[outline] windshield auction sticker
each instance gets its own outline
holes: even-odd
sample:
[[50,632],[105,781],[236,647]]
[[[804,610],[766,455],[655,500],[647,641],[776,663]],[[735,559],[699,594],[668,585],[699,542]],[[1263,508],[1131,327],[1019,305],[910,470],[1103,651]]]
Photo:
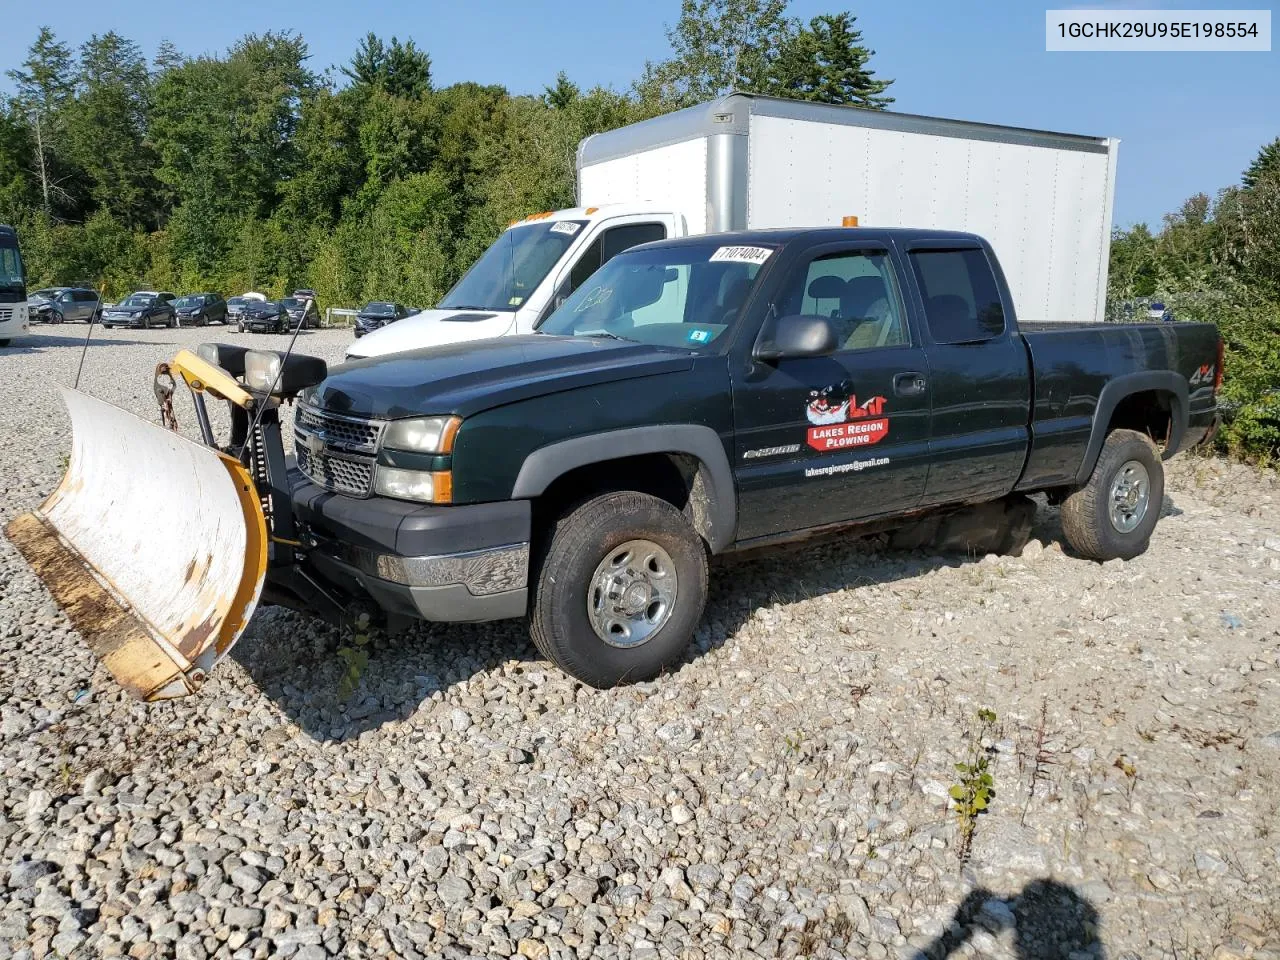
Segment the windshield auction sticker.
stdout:
[[753,246],[725,246],[717,249],[709,258],[709,262],[740,262],[761,265],[773,254],[773,249]]
[[580,227],[578,223],[571,221],[559,221],[551,226],[550,232],[562,234],[574,235],[579,231]]
[[1046,11],[1046,51],[1087,51],[1202,51],[1271,52],[1271,10],[1249,10],[1135,9],[1051,9]]

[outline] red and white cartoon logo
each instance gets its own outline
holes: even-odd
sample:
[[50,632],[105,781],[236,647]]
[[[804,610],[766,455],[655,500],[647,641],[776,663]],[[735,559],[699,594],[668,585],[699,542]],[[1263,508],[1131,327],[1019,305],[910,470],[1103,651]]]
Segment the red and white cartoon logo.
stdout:
[[806,417],[814,426],[807,430],[807,443],[812,448],[824,452],[878,443],[888,434],[889,420],[883,417],[885,398],[880,396],[873,397],[859,404],[849,380],[810,392],[806,407]]

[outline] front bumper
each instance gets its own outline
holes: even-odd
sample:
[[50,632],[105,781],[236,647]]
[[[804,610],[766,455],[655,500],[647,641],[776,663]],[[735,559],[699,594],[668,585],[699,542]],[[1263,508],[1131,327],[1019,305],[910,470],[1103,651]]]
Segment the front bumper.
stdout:
[[477,622],[525,616],[528,599],[530,505],[528,501],[448,506],[418,505],[386,498],[356,499],[340,496],[306,481],[293,485],[292,510],[305,531],[306,563],[314,573],[346,594],[367,596],[387,614],[439,622]]

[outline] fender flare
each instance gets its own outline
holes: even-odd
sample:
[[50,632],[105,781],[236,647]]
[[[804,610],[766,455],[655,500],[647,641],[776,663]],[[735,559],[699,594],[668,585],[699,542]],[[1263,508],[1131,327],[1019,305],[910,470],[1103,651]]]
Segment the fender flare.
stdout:
[[1186,379],[1175,371],[1145,371],[1120,376],[1106,383],[1100,394],[1094,415],[1092,430],[1082,464],[1076,478],[1077,484],[1084,484],[1092,473],[1106,438],[1108,425],[1116,408],[1125,398],[1141,392],[1158,391],[1171,395],[1171,418],[1169,434],[1161,458],[1168,459],[1177,452],[1186,429],[1189,416],[1188,387]]
[[529,499],[539,496],[559,477],[578,467],[646,454],[681,454],[695,457],[699,463],[698,476],[705,490],[705,512],[695,512],[695,525],[714,553],[719,553],[733,541],[736,525],[736,491],[731,468],[720,437],[709,426],[690,424],[666,424],[623,429],[577,437],[550,444],[529,454],[520,468],[511,495],[513,499]]

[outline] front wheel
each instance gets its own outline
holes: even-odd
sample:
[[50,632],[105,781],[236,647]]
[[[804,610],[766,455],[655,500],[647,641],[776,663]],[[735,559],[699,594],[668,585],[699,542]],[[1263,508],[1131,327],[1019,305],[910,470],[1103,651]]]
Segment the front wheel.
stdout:
[[64,322],[64,317],[62,313],[57,311],[54,311],[51,316],[51,322],[55,324],[60,324]]
[[1106,438],[1094,469],[1085,485],[1068,496],[1061,509],[1063,532],[1069,544],[1082,555],[1097,560],[1130,559],[1145,552],[1161,512],[1164,492],[1163,466],[1155,446],[1149,438],[1135,430],[1113,430]]
[[537,570],[530,617],[532,638],[540,652],[565,672],[594,687],[603,688],[651,679],[681,659],[703,614],[707,593],[708,562],[704,545],[683,514],[668,502],[650,495],[629,491],[606,494],[585,502],[559,519]]
[[167,326],[171,329],[177,328],[179,325],[177,319],[176,313],[169,317]]
[[150,317],[144,317],[142,325],[143,329],[147,330],[151,329]]

